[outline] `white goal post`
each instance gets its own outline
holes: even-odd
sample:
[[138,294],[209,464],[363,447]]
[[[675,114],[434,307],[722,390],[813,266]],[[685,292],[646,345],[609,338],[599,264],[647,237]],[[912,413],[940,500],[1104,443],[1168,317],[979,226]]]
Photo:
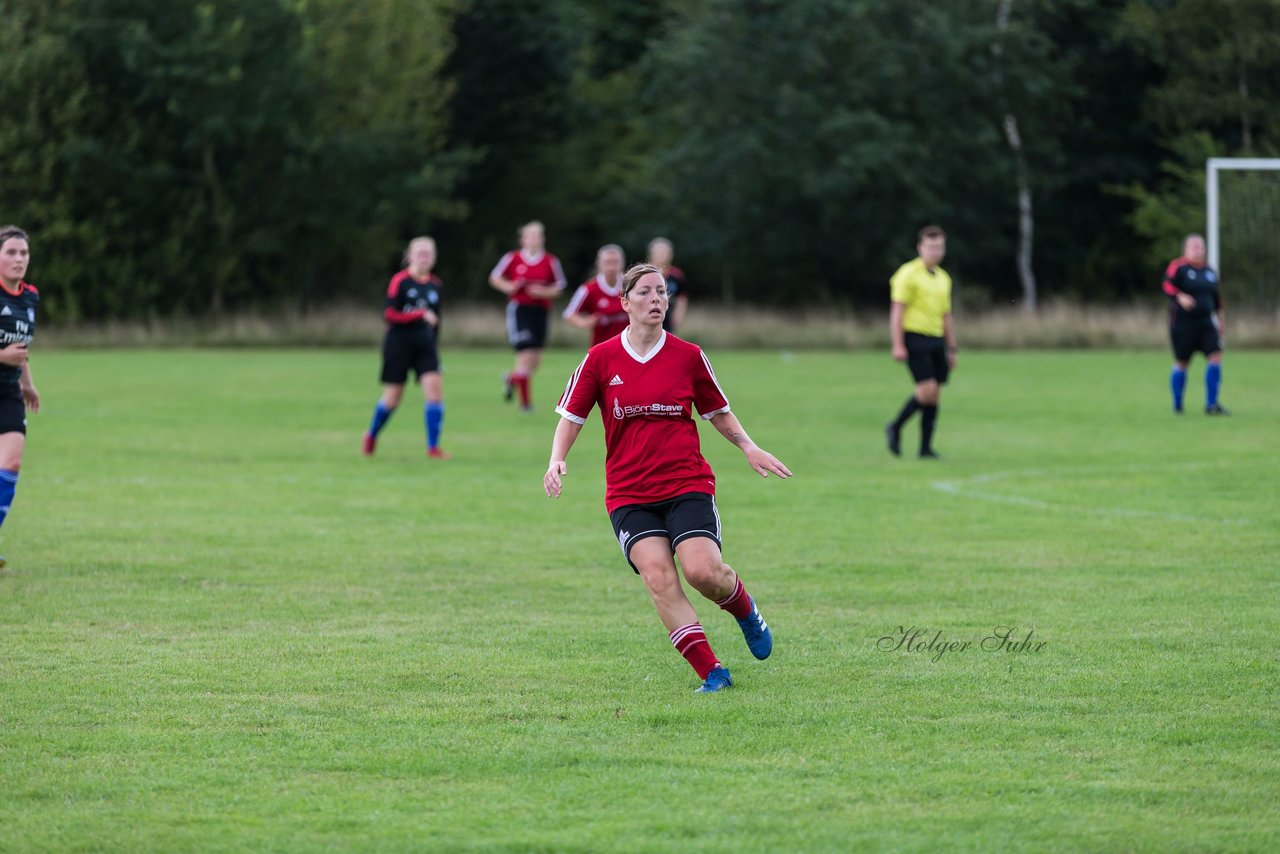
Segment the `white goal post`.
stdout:
[[1223,171],[1280,171],[1280,158],[1208,158],[1206,165],[1207,260],[1210,266],[1223,276],[1220,264],[1220,258],[1219,173]]

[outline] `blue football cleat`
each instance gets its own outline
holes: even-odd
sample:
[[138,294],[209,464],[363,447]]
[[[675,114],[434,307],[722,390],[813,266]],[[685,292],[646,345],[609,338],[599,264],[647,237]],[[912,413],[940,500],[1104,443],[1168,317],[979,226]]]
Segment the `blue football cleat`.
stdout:
[[702,693],[706,693],[719,691],[725,688],[732,687],[733,683],[729,670],[722,666],[715,666],[708,674],[702,685],[695,692]]
[[759,660],[766,659],[771,653],[773,644],[771,631],[760,614],[753,597],[748,597],[751,604],[751,611],[748,616],[737,621],[742,631],[749,649],[755,658]]

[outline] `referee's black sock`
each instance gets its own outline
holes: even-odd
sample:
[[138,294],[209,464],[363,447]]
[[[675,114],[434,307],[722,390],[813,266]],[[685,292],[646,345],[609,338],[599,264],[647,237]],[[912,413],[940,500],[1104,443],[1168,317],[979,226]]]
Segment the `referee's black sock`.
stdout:
[[920,454],[932,452],[932,440],[938,412],[938,404],[931,405],[920,405],[922,416]]
[[900,430],[903,426],[917,410],[921,410],[921,405],[914,395],[912,396],[903,407],[895,419],[892,423],[893,429],[896,431]]

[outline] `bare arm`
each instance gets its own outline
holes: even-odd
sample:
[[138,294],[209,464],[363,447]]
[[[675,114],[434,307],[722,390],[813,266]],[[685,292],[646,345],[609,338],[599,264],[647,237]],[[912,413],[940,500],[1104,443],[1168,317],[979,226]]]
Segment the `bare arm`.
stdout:
[[518,289],[519,285],[517,282],[496,275],[490,277],[489,282],[490,286],[508,296],[512,294]]
[[682,294],[677,294],[674,300],[674,305],[672,308],[674,325],[678,329],[683,327],[688,305],[688,297]]
[[956,367],[958,350],[951,313],[946,313],[943,318],[944,324],[944,336],[946,347],[947,359],[949,368],[953,369]]
[[545,284],[539,283],[525,285],[525,291],[532,297],[540,299],[553,299],[561,293],[562,288],[553,284]]
[[742,450],[752,468],[764,478],[771,472],[782,478],[792,477],[792,473],[775,457],[755,444],[746,433],[736,416],[731,412],[720,412],[709,420],[725,438]]
[[580,329],[591,330],[597,325],[597,318],[593,315],[586,315],[574,313],[564,315],[563,319],[570,325]]
[[890,333],[893,358],[898,361],[903,361],[908,357],[904,342],[903,321],[906,305],[902,303],[894,302],[891,304],[890,321]]
[[40,396],[34,385],[29,362],[24,362],[22,366],[20,380],[20,387],[24,402],[33,413],[38,413],[40,406]]
[[584,426],[566,418],[561,418],[554,435],[549,466],[544,478],[544,489],[548,497],[558,498],[562,490],[562,479],[567,473],[566,457]]

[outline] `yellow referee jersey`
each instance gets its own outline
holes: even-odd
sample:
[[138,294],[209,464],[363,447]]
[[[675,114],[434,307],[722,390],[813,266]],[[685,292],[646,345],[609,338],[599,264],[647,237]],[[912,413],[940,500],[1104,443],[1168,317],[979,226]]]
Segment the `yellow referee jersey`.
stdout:
[[902,265],[891,278],[891,301],[906,305],[903,317],[903,330],[929,336],[940,337],[944,335],[944,315],[951,313],[951,278],[940,266],[931,273],[919,257]]

